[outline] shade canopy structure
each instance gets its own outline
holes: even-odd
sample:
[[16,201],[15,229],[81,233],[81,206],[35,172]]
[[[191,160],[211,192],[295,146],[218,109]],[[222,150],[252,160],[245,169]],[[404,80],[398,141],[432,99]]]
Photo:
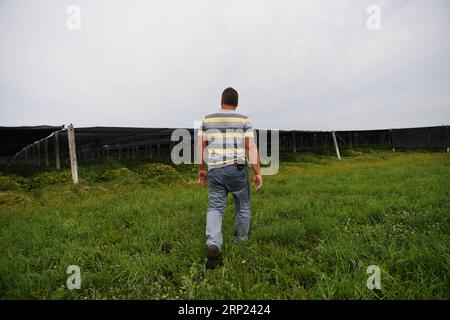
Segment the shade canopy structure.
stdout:
[[[80,160],[93,160],[107,156],[114,157],[133,157],[157,155],[162,156],[169,156],[171,149],[176,142],[171,140],[172,133],[177,128],[147,128],[125,127],[75,127],[75,136],[77,152]],[[336,142],[343,148],[352,148],[376,146],[397,149],[415,149],[446,150],[450,145],[449,131],[448,126],[433,126],[431,127],[364,130],[335,131]],[[19,151],[41,139],[47,140],[45,147],[46,153],[52,155],[55,151],[55,138],[51,133],[59,131],[58,143],[62,161],[68,157],[67,131],[63,130],[64,126],[24,126],[20,127],[0,127],[0,162],[10,162]],[[279,146],[281,152],[299,152],[303,151],[314,152],[320,152],[334,149],[331,131],[279,130]],[[41,157],[43,146],[30,150]],[[270,130],[259,130],[255,130],[258,137],[264,131],[270,136]],[[187,128],[192,138],[195,133],[194,129]]]

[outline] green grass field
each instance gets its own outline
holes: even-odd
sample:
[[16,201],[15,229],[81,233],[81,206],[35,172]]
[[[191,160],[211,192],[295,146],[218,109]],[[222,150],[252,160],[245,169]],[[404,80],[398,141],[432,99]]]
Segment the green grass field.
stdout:
[[[4,299],[20,298],[43,299],[450,299],[450,154],[440,153],[376,151],[346,154],[341,162],[330,156],[289,155],[289,162],[282,162],[278,176],[265,177],[265,184],[259,194],[252,193],[252,214],[250,240],[244,245],[232,244],[234,210],[231,195],[224,217],[224,266],[214,271],[205,270],[205,217],[207,205],[206,189],[196,185],[196,168],[192,166],[169,167],[162,165],[138,162],[122,164],[111,160],[100,164],[85,164],[80,167],[81,184],[75,187],[70,184],[70,171],[26,173],[25,177],[7,173],[0,176],[0,297]],[[81,291],[66,289],[66,268],[70,265],[80,265],[82,281]],[[381,269],[381,290],[366,289],[366,270],[369,265],[378,265]]]

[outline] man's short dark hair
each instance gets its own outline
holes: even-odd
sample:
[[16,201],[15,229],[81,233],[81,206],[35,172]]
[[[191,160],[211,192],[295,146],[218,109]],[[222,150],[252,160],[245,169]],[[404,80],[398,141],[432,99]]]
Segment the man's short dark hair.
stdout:
[[222,94],[222,103],[227,105],[238,106],[238,92],[234,89],[230,87],[229,87],[225,89]]

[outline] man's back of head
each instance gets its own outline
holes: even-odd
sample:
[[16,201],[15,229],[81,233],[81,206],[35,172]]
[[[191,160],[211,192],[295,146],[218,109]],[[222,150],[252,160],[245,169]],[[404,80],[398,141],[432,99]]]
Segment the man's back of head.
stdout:
[[221,101],[222,108],[227,107],[232,107],[236,108],[238,105],[238,92],[234,89],[232,87],[228,87],[223,91]]

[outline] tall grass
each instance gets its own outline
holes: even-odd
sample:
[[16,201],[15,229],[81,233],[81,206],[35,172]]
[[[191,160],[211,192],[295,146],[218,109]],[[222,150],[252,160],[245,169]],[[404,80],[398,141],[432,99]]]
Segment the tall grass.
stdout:
[[[224,267],[213,271],[205,270],[205,215],[207,204],[206,190],[195,183],[196,167],[112,161],[86,164],[80,168],[81,185],[71,186],[69,171],[51,172],[30,171],[24,176],[10,172],[0,175],[0,295],[3,299],[20,298],[45,299],[265,299],[450,299],[450,213],[449,206],[450,184],[450,156],[442,153],[392,153],[384,151],[349,154],[341,162],[331,157],[300,154],[293,155],[282,164],[278,175],[267,177],[260,193],[252,193],[252,212],[250,240],[246,244],[236,245],[231,241],[234,213],[231,197],[224,216]],[[70,265],[80,265],[82,276],[82,290],[66,289],[66,268]],[[369,265],[378,265],[381,269],[381,290],[366,289],[366,270]]]

